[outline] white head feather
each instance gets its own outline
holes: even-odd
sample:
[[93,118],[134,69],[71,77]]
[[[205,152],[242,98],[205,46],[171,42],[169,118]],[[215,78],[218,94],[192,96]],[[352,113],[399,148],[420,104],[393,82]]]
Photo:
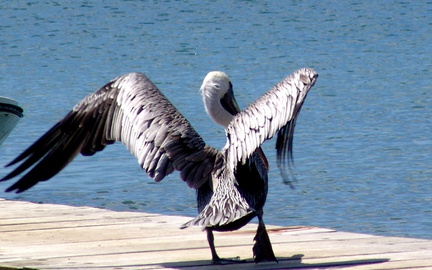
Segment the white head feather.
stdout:
[[222,106],[221,100],[225,98],[228,93],[228,96],[230,104],[229,105],[236,109],[234,113],[238,113],[240,111],[232,93],[232,85],[228,76],[224,72],[218,71],[212,71],[207,74],[202,83],[201,90],[205,107],[207,113],[213,121],[225,128],[229,125],[233,117],[233,112],[230,113],[227,109]]

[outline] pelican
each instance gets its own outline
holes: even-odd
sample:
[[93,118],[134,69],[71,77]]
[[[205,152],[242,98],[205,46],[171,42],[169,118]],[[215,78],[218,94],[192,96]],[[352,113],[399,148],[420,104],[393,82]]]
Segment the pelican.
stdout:
[[114,79],[76,104],[70,112],[34,143],[6,166],[17,165],[15,169],[0,180],[4,181],[17,177],[21,177],[5,191],[23,192],[41,181],[45,181],[53,177],[80,153],[85,156],[92,155],[117,141],[121,141],[137,159],[140,166],[150,177],[159,182],[174,171],[179,171],[180,177],[189,187],[197,190],[198,216],[183,225],[182,228],[195,225],[205,227],[214,264],[221,263],[214,246],[212,230],[224,231],[237,229],[248,223],[253,217],[258,216],[259,222],[253,250],[255,261],[271,260],[276,261],[262,218],[262,209],[267,195],[267,168],[265,157],[260,149],[260,144],[277,134],[278,160],[292,157],[292,141],[295,122],[309,90],[315,83],[318,76],[314,69],[304,68],[296,71],[281,81],[241,112],[233,96],[232,84],[227,76],[220,72],[211,72],[205,77],[201,89],[206,110],[212,120],[224,127],[226,132],[226,145],[219,150],[207,145],[187,120],[143,73],[131,73]]

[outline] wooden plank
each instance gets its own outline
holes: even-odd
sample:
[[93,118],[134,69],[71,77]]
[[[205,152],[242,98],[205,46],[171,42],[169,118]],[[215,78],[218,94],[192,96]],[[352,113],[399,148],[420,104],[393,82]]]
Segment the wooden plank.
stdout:
[[[205,235],[200,228],[190,228],[180,231],[179,226],[190,219],[189,217],[171,216],[132,212],[119,212],[87,207],[77,207],[9,201],[0,199],[0,208],[10,210],[0,213],[0,265],[7,267],[26,267],[44,269],[155,269],[159,268],[172,269],[190,268],[197,269],[220,269],[220,266],[212,266],[210,260],[210,253]],[[330,267],[341,269],[423,269],[432,268],[432,241],[428,240],[393,237],[385,237],[362,234],[342,232],[321,228],[296,226],[292,227],[267,226],[274,250],[279,262],[254,263],[252,257],[253,239],[257,225],[249,224],[240,230],[227,233],[215,233],[215,242],[220,257],[232,257],[239,256],[249,262],[229,265],[229,269],[266,269],[283,268],[290,269],[301,268],[316,269]]]

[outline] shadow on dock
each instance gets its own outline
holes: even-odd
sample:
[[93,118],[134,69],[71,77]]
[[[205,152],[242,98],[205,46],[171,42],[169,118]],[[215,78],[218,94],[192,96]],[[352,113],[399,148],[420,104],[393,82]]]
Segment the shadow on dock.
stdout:
[[[286,257],[278,258],[279,263],[271,262],[262,262],[257,264],[251,259],[245,261],[247,262],[237,263],[233,263],[225,265],[227,269],[274,269],[302,269],[313,268],[315,269],[333,267],[356,266],[372,264],[384,263],[389,261],[390,259],[383,258],[373,259],[360,259],[340,261],[334,261],[314,263],[303,263],[302,260],[304,256],[303,254],[297,254],[290,257]],[[191,268],[195,269],[198,267],[201,269],[211,270],[215,269],[219,269],[222,267],[219,265],[213,265],[208,261],[189,261],[188,264],[194,266],[183,266],[179,267],[180,262],[166,263],[161,265],[162,267],[174,269],[176,268],[181,269],[186,269]]]

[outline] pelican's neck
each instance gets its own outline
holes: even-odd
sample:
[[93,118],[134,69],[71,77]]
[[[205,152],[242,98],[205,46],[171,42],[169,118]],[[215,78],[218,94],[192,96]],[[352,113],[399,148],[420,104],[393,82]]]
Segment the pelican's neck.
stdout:
[[233,117],[233,115],[232,115],[223,108],[220,102],[220,99],[216,97],[203,96],[204,103],[205,107],[207,113],[214,122],[224,127],[225,128],[227,128]]

